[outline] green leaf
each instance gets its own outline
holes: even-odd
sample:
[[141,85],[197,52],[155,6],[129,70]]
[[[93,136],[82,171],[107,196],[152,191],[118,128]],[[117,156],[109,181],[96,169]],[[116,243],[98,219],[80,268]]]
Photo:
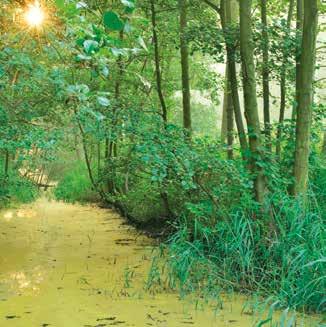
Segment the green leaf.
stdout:
[[148,52],[148,49],[142,37],[140,36],[138,37],[138,41],[140,45],[140,46]]
[[107,77],[109,74],[109,70],[107,66],[103,66],[102,70],[101,68],[101,74],[102,72],[103,76]]
[[76,61],[78,62],[90,60],[93,58],[91,56],[87,56],[82,54],[78,54],[76,57]]
[[272,318],[268,318],[260,322],[257,326],[258,327],[262,327],[262,326],[267,324],[268,323],[272,320]]
[[55,0],[55,2],[56,6],[60,9],[64,9],[65,4],[65,0]]
[[122,31],[124,27],[124,23],[120,19],[116,13],[112,11],[107,11],[106,13],[105,11],[103,18],[105,27],[111,30],[116,31]]
[[83,38],[79,38],[76,40],[76,44],[81,47],[83,46],[85,39]]
[[5,72],[3,68],[1,66],[0,69],[0,78],[2,78],[5,74]]
[[83,46],[85,50],[86,53],[89,54],[90,54],[96,51],[97,50],[98,50],[99,45],[97,41],[91,40],[86,40],[85,42],[84,40]]
[[110,100],[107,98],[102,96],[98,96],[97,99],[98,103],[102,106],[107,107],[110,105]]
[[135,5],[133,1],[129,0],[121,0],[121,3],[125,6],[131,8],[135,8]]
[[125,13],[128,14],[132,14],[135,9],[135,1],[133,0],[121,0],[121,3],[126,7],[125,9]]
[[125,9],[125,13],[128,14],[132,14],[135,8],[126,7]]
[[117,57],[119,56],[123,56],[128,54],[126,50],[117,48],[112,48],[110,49],[113,55]]
[[63,9],[64,9],[66,14],[71,17],[73,17],[77,15],[78,13],[78,9],[74,3],[68,3],[70,4],[65,4]]
[[87,3],[83,2],[85,1],[81,1],[77,3],[76,6],[77,9],[86,9],[88,7]]
[[126,21],[125,24],[124,28],[124,32],[128,34],[132,32],[132,27],[128,21]]

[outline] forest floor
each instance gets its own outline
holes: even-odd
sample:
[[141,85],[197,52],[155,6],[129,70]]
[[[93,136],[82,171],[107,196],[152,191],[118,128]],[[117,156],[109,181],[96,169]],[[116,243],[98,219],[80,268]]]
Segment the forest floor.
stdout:
[[[131,227],[114,211],[93,206],[86,206],[56,202],[43,197],[33,204],[23,206],[18,209],[8,209],[0,212],[0,326],[17,327],[58,327],[151,326],[198,326],[202,327],[219,326],[252,326],[257,318],[242,309],[247,300],[242,296],[231,296],[223,298],[223,306],[218,308],[205,304],[196,307],[191,299],[181,301],[178,294],[168,291],[150,294],[144,290],[144,283],[151,265],[151,256],[154,242]],[[306,326],[312,326],[312,319],[311,324],[307,321]]]

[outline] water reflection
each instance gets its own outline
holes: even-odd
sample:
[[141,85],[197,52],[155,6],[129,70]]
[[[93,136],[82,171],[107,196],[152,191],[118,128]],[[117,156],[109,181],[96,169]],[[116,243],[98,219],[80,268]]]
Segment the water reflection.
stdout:
[[40,292],[40,286],[43,281],[45,276],[44,271],[41,266],[36,266],[32,271],[28,272],[23,271],[11,272],[7,278],[3,281],[13,293],[17,294],[23,291],[26,292],[30,292],[34,294]]
[[3,215],[4,220],[9,221],[13,218],[14,214],[12,211],[6,211]]
[[35,210],[29,209],[21,209],[17,211],[17,217],[22,218],[33,218],[37,216],[37,214]]
[[37,212],[35,210],[27,208],[23,208],[16,211],[9,210],[4,212],[2,215],[5,221],[10,221],[14,218],[16,217],[21,218],[33,218],[37,216]]

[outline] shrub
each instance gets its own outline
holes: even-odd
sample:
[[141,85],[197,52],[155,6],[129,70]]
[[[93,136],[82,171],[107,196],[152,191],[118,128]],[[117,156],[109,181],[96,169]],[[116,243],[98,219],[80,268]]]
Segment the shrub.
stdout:
[[57,186],[54,191],[55,199],[62,200],[68,202],[89,202],[98,201],[98,195],[92,188],[91,183],[87,174],[87,171],[83,163],[78,163],[70,170],[64,173],[64,176],[59,181]]
[[274,205],[274,211],[272,217],[266,214],[265,221],[256,220],[245,211],[240,208],[230,213],[229,219],[219,221],[213,226],[206,225],[201,217],[197,218],[192,215],[190,220],[187,215],[178,224],[178,231],[167,241],[169,276],[173,279],[172,285],[177,286],[184,292],[196,290],[209,293],[217,288],[230,289],[240,291],[254,291],[266,296],[272,294],[285,307],[315,311],[321,311],[324,305],[323,292],[326,287],[326,264],[324,251],[326,238],[325,222],[326,212],[316,205],[315,201],[310,201],[309,210],[303,208],[302,201],[283,196],[282,200]]
[[4,207],[10,204],[19,203],[28,203],[34,201],[38,195],[38,188],[30,181],[25,178],[21,177],[18,172],[14,171],[7,177],[3,176],[5,175],[0,175],[0,207]]

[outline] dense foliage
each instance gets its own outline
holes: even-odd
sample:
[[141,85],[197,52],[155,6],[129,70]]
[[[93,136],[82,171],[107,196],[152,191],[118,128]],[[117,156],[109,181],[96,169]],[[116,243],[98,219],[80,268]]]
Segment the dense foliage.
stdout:
[[[268,6],[268,27],[247,0],[240,4],[240,25],[237,0],[223,13],[225,1],[178,1],[145,1],[121,0],[109,5],[98,1],[56,1],[46,6],[46,22],[41,29],[28,29],[15,1],[5,1],[0,12],[0,154],[0,197],[1,205],[13,197],[23,201],[33,200],[37,194],[36,189],[51,180],[59,182],[54,192],[57,199],[68,201],[101,201],[120,209],[122,213],[143,226],[155,224],[168,239],[163,250],[169,273],[167,279],[169,286],[180,288],[182,292],[199,291],[215,294],[221,289],[272,294],[281,306],[322,312],[324,306],[323,291],[326,287],[325,248],[326,188],[325,135],[324,131],[323,78],[316,79],[310,86],[301,85],[304,90],[314,87],[314,102],[303,108],[304,92],[298,92],[297,79],[309,76],[309,71],[296,71],[303,45],[305,39],[304,28],[294,28],[293,2],[271,1]],[[164,283],[167,276],[152,276],[158,268],[154,263],[150,282]],[[317,53],[317,64],[310,65],[309,58],[303,67],[318,68],[323,54]],[[299,123],[306,115],[310,130],[305,131]],[[252,21],[246,23],[243,13],[252,11]],[[240,84],[239,64],[246,73]],[[309,162],[309,183],[305,172],[305,161]],[[242,92],[246,101],[235,101]],[[191,92],[185,92],[190,78]],[[266,72],[271,86],[266,85]],[[300,148],[308,149],[307,157]]]

